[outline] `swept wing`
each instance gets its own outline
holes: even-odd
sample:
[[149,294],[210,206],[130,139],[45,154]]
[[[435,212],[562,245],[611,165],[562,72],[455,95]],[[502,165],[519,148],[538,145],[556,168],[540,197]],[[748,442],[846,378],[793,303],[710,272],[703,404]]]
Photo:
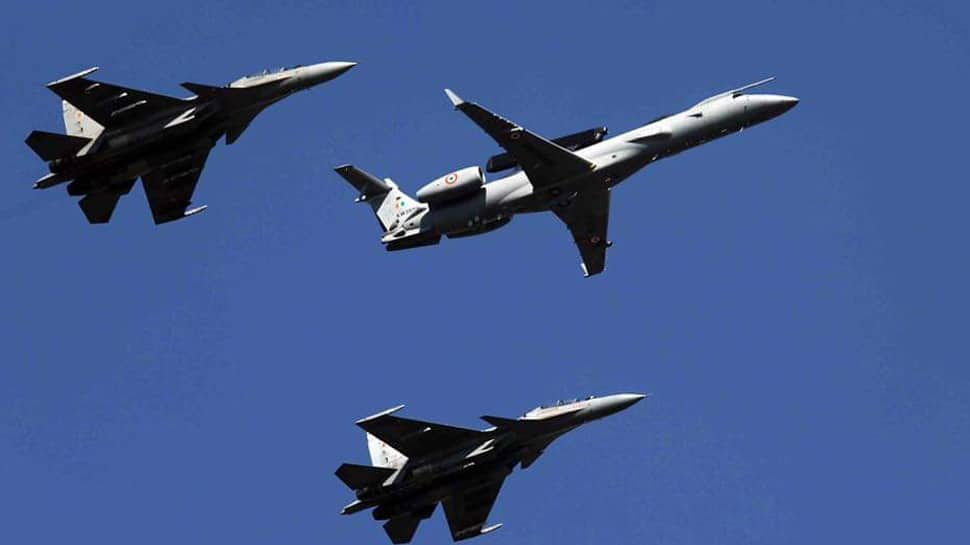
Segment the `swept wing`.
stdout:
[[98,69],[92,68],[80,73],[49,83],[48,88],[102,126],[107,128],[120,126],[138,119],[150,117],[164,110],[186,105],[183,99],[157,94],[93,80],[86,77]]
[[358,421],[357,425],[389,445],[409,458],[419,458],[432,453],[452,447],[457,443],[463,442],[482,435],[482,431],[397,417],[392,415],[390,411]]
[[606,249],[610,246],[607,237],[610,203],[610,191],[605,187],[591,188],[580,193],[565,207],[553,207],[553,211],[566,225],[572,235],[581,255],[583,270],[587,277],[601,273],[605,269],[606,255]]
[[500,524],[489,527],[484,527],[488,517],[504,482],[504,477],[497,478],[473,485],[459,490],[454,494],[448,497],[442,502],[449,527],[454,541],[459,541],[479,536],[499,528]]
[[474,103],[464,101],[450,89],[444,90],[454,106],[472,120],[510,154],[514,160],[524,171],[535,189],[544,189],[553,187],[568,179],[594,169],[595,165],[565,148],[538,135]]
[[[90,193],[83,197],[78,203],[89,222],[93,224],[99,224],[108,223],[115,209],[120,197],[130,192],[136,180],[131,179],[109,186],[105,189],[94,193]],[[81,183],[90,183],[88,181],[81,179]],[[96,186],[97,182],[90,182]]]
[[191,203],[191,199],[208,156],[210,150],[204,149],[170,162],[142,176],[145,191],[156,225],[172,221],[203,211],[205,206],[187,210]]

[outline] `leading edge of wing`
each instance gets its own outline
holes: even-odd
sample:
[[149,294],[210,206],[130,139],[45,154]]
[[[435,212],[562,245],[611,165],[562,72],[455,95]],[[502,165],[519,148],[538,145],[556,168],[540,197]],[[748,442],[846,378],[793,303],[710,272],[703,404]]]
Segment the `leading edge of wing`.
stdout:
[[534,187],[543,188],[554,186],[573,177],[595,169],[595,164],[565,148],[499,115],[476,103],[466,101],[451,89],[445,89],[445,93],[454,107],[463,113],[512,156],[525,172]]

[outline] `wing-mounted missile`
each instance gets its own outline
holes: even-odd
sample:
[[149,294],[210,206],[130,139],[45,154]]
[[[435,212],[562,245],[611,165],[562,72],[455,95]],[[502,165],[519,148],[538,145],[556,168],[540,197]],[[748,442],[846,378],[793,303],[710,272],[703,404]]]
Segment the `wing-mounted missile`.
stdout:
[[340,513],[342,515],[346,515],[353,514],[360,511],[365,510],[371,506],[359,500],[355,500],[343,508]]
[[368,422],[376,420],[382,417],[390,415],[399,411],[403,409],[406,406],[402,404],[386,410],[367,417],[365,417],[356,421],[355,424],[359,426]]
[[202,205],[195,208],[190,209],[185,211],[182,217],[185,218],[205,211],[209,207],[206,205]]
[[95,66],[71,75],[62,78],[51,82],[46,85],[49,88],[54,88],[63,84],[71,81],[76,79],[83,78],[99,70],[99,67]]
[[33,184],[33,189],[45,189],[65,182],[68,180],[60,175],[55,173],[50,173],[39,179]]

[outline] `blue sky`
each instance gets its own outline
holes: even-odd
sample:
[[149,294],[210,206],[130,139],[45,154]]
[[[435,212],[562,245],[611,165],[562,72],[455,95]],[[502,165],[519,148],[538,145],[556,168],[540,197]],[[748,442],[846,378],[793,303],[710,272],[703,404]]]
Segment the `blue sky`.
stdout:
[[[6,138],[1,140],[0,243],[3,247],[0,391],[0,543],[248,544],[385,543],[383,532],[366,514],[341,519],[336,513],[352,496],[331,473],[342,461],[366,462],[364,439],[353,420],[401,402],[413,416],[474,427],[480,414],[512,415],[555,398],[628,391],[653,392],[651,400],[560,440],[536,466],[511,477],[490,519],[507,526],[481,543],[767,544],[963,542],[970,505],[970,380],[966,334],[968,295],[966,136],[970,13],[960,2],[582,2],[533,3],[215,2],[14,2],[0,23],[5,51],[0,93]],[[651,166],[615,190],[611,223],[612,248],[606,274],[584,281],[568,232],[550,215],[522,216],[494,234],[405,253],[384,253],[373,218],[331,167],[352,161],[411,190],[456,167],[483,163],[496,146],[450,106],[440,90],[447,86],[548,137],[604,124],[616,133],[767,74],[780,78],[769,90],[802,98],[798,108],[773,122]],[[110,226],[90,226],[61,188],[38,193],[29,187],[46,169],[21,141],[33,129],[61,131],[60,105],[43,83],[96,64],[104,80],[182,96],[181,80],[221,84],[265,67],[353,59],[361,65],[331,84],[289,99],[263,114],[235,146],[215,148],[195,197],[210,210],[186,221],[154,227],[140,186],[121,202]],[[440,511],[418,531],[417,544],[450,543]]]

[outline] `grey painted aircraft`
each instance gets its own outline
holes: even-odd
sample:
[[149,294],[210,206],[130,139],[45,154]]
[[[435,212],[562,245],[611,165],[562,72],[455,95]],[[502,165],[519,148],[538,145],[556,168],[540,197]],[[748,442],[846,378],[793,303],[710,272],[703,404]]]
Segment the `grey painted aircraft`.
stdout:
[[585,276],[596,275],[605,269],[606,251],[612,244],[607,237],[611,189],[650,163],[781,115],[799,103],[795,97],[765,94],[747,94],[748,90],[774,80],[770,78],[705,99],[683,112],[662,117],[613,138],[603,140],[608,129],[603,127],[549,140],[474,103],[464,101],[449,89],[445,91],[453,105],[493,138],[507,153],[490,157],[486,169],[489,173],[515,169],[511,175],[487,184],[481,167],[460,168],[418,189],[415,200],[403,193],[391,179],[380,179],[350,164],[335,169],[361,193],[358,202],[369,202],[385,231],[382,241],[388,251],[439,244],[442,234],[453,239],[485,233],[508,224],[515,214],[551,211],[565,223],[578,247]]
[[387,520],[383,527],[394,544],[410,542],[420,522],[432,515],[438,503],[442,502],[453,540],[458,541],[479,536],[499,528],[501,524],[486,526],[488,516],[505,479],[518,464],[524,469],[532,465],[555,439],[579,426],[626,409],[646,396],[639,394],[617,394],[600,398],[592,397],[539,407],[516,419],[488,416],[481,418],[493,426],[482,431],[408,419],[393,416],[403,405],[360,420],[356,424],[365,430],[372,464],[368,466],[345,463],[335,473],[347,486],[355,491],[357,499],[343,509],[341,514],[350,514],[372,508],[374,520]]
[[42,189],[73,180],[66,188],[70,195],[82,195],[79,205],[90,223],[108,223],[120,197],[130,191],[138,177],[142,179],[155,224],[173,221],[203,211],[205,206],[189,209],[194,190],[211,148],[224,134],[227,144],[234,143],[257,115],[268,106],[292,94],[338,77],[357,64],[350,62],[326,62],[243,77],[222,88],[194,83],[182,83],[195,96],[185,99],[155,94],[88,79],[96,67],[50,83],[46,86],[62,98],[63,116],[67,135],[34,130],[25,141],[33,151],[49,164],[50,173],[34,183],[34,189]]

